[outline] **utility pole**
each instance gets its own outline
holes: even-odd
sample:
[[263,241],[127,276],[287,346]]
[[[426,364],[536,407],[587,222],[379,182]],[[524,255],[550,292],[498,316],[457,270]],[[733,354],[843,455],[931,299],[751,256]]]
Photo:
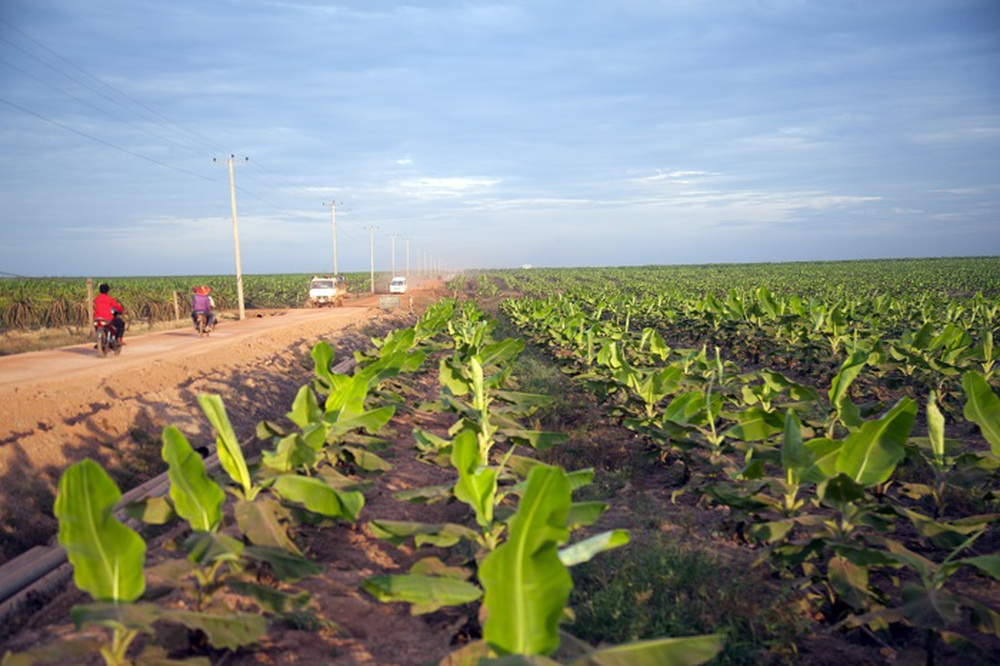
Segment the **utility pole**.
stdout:
[[[227,161],[230,189],[231,210],[233,223],[233,232],[235,251],[236,274],[239,315],[239,320],[245,319],[245,306],[240,251],[237,210],[235,193],[234,164],[235,155],[231,154]],[[244,161],[250,160],[245,156]],[[218,161],[215,157],[213,161]]]
[[410,259],[409,242],[409,238],[405,239],[406,255],[406,276],[408,280],[410,276]]
[[395,278],[396,274],[395,253],[395,242],[398,235],[396,234],[391,234],[391,277]]
[[329,205],[331,209],[331,218],[333,237],[333,256],[334,276],[339,275],[338,264],[337,232],[335,211],[338,204],[335,200],[328,203],[324,202],[323,205]]
[[378,227],[374,225],[369,225],[368,228],[370,232],[370,277],[371,293],[375,295],[375,281],[374,258],[374,232]]

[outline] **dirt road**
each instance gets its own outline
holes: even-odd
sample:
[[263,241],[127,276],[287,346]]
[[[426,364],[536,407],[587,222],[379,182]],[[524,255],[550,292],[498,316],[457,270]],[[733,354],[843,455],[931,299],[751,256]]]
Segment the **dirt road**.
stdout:
[[348,307],[313,310],[248,312],[245,321],[224,320],[210,337],[200,338],[189,328],[127,337],[122,355],[100,358],[91,343],[0,358],[0,564],[34,545],[47,542],[57,528],[50,509],[59,477],[68,464],[89,456],[102,464],[125,490],[163,470],[159,455],[161,431],[167,424],[179,427],[193,443],[211,443],[211,431],[195,400],[199,393],[221,394],[240,440],[252,440],[256,423],[263,418],[279,418],[287,411],[298,388],[309,380],[313,366],[308,352],[320,338],[329,341],[337,351],[337,359],[349,358],[355,349],[365,347],[371,334],[406,321],[407,312],[384,313],[376,307],[377,297],[352,301]]

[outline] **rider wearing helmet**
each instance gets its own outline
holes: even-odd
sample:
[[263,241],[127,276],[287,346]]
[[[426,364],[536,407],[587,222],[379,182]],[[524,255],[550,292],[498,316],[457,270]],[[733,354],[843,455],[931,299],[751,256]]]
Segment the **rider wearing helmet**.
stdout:
[[124,312],[125,308],[115,299],[109,295],[110,287],[107,283],[103,283],[99,285],[99,293],[94,300],[94,319],[107,321],[116,338],[122,342],[125,328],[125,321],[116,315]]
[[214,301],[210,295],[211,288],[203,285],[191,288],[193,293],[191,300],[191,315],[193,323],[197,329],[197,313],[202,312],[207,315],[207,323],[209,330],[213,330],[216,323],[216,316],[214,312]]

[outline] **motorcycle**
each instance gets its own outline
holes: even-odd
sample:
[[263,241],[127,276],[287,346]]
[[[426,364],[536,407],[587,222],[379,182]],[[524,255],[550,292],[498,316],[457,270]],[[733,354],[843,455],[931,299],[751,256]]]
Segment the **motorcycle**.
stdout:
[[[111,325],[112,322],[102,318],[98,318],[94,320],[94,325],[96,337],[96,346],[101,357],[106,357],[109,351],[116,355],[120,354],[122,345],[120,338],[115,333],[115,329]],[[113,319],[116,323],[121,321],[119,312],[115,311],[113,314]]]
[[195,314],[195,327],[200,337],[208,336],[211,330],[209,316],[207,312],[201,311],[197,311]]

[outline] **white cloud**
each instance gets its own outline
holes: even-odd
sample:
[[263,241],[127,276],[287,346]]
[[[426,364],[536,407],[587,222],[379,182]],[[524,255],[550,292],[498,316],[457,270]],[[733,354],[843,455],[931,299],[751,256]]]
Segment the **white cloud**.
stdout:
[[401,195],[419,199],[459,197],[482,192],[491,188],[502,182],[499,178],[476,177],[423,177],[397,181],[391,185],[390,189]]

